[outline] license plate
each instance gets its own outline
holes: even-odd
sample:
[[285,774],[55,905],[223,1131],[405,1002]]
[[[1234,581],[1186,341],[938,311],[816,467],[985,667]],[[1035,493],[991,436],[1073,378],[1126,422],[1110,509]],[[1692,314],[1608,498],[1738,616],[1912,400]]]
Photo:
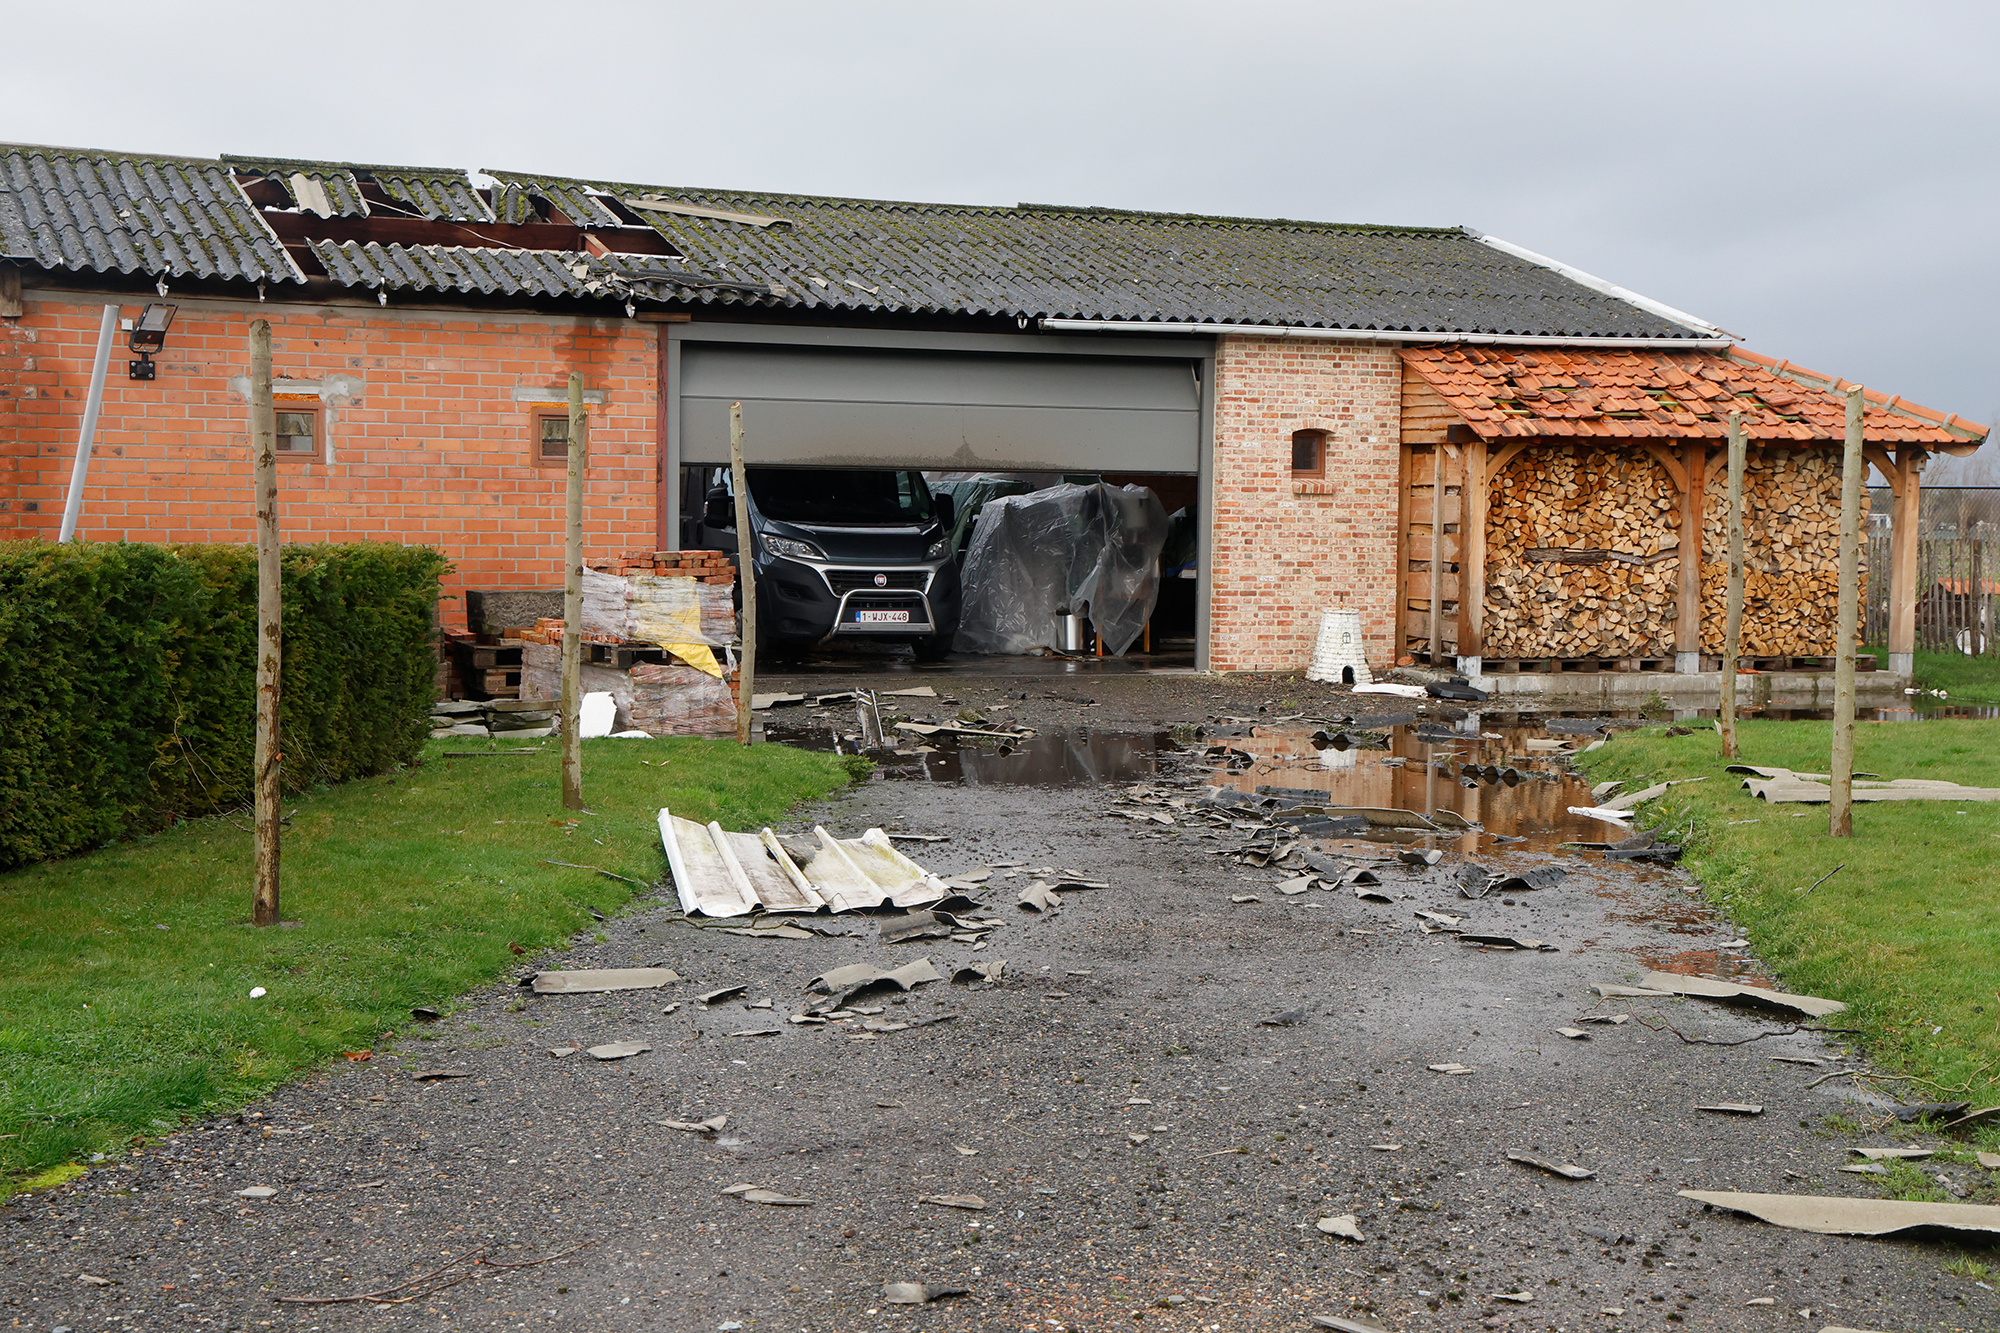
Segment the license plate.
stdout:
[[857,610],[855,614],[856,623],[894,623],[905,624],[909,622],[910,614],[907,610]]

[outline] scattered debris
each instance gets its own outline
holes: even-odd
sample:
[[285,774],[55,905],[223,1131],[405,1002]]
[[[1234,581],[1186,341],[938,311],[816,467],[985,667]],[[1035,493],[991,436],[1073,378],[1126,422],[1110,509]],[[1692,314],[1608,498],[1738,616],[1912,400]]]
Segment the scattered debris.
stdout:
[[438,1021],[441,1017],[440,1011],[432,1007],[426,1006],[418,1006],[412,1008],[410,1012],[413,1019],[425,1022]]
[[1284,1011],[1258,1021],[1260,1025],[1288,1027],[1299,1025],[1305,1021],[1308,1015],[1306,1010],[1302,1008]]
[[1476,1072],[1475,1068],[1452,1062],[1433,1064],[1426,1066],[1429,1071],[1449,1075],[1468,1075]]
[[812,830],[819,847],[803,868],[768,826],[755,834],[727,832],[714,822],[702,825],[660,809],[658,822],[681,907],[689,916],[737,917],[761,909],[783,912],[846,911],[892,904],[908,908],[937,902],[949,892],[942,882],[897,850],[882,829],[870,828],[858,839],[836,840],[821,826]]
[[1018,901],[1020,906],[1039,912],[1054,910],[1061,907],[1063,900],[1042,881],[1035,881],[1021,891]]
[[1257,895],[1247,894],[1237,894],[1231,896],[1231,902],[1235,904],[1256,903],[1262,901]]
[[258,1185],[260,1186],[251,1186],[235,1192],[236,1196],[256,1200],[264,1200],[274,1197],[279,1191],[271,1187]]
[[986,962],[963,965],[954,970],[949,980],[954,984],[966,984],[975,981],[997,982],[1001,980],[1006,963],[1006,959],[994,959]]
[[1535,1294],[1525,1291],[1519,1291],[1511,1293],[1493,1293],[1490,1299],[1523,1304],[1530,1303],[1536,1299]]
[[787,1196],[771,1190],[746,1184],[739,1184],[724,1188],[721,1192],[725,1195],[733,1195],[746,1202],[778,1206],[811,1206],[812,1200]]
[[1889,1168],[1876,1162],[1863,1162],[1865,1163],[1843,1165],[1835,1169],[1841,1172],[1857,1174],[1884,1175],[1889,1174]]
[[942,980],[942,976],[926,957],[892,970],[861,964],[848,965],[814,977],[807,985],[807,989],[820,991],[833,997],[832,1005],[839,1008],[855,995],[885,986],[907,991],[927,982]]
[[602,1044],[588,1048],[585,1053],[595,1059],[602,1061],[618,1060],[642,1053],[649,1052],[653,1049],[648,1043],[635,1041],[623,1041]]
[[1556,1029],[1558,1034],[1572,1040],[1590,1040],[1590,1034],[1579,1028],[1573,1027],[1560,1027]]
[[1977,1164],[1984,1169],[1993,1170],[2000,1170],[2000,1153],[1978,1151],[1976,1155]]
[[1503,893],[1529,891],[1555,887],[1565,880],[1569,872],[1562,867],[1548,866],[1534,869],[1500,878],[1491,888]]
[[1572,1164],[1557,1164],[1547,1159],[1524,1152],[1510,1150],[1505,1154],[1508,1160],[1527,1165],[1570,1180],[1583,1180],[1595,1178],[1597,1172],[1580,1168]]
[[697,1000],[704,1005],[711,1006],[718,1004],[727,999],[741,996],[747,989],[747,983],[723,987],[697,996]]
[[1594,819],[1623,828],[1629,827],[1628,821],[1632,816],[1632,811],[1602,807],[1584,807],[1573,806],[1567,807],[1568,813]]
[[1856,1147],[1849,1149],[1851,1153],[1872,1161],[1888,1159],[1922,1159],[1934,1155],[1935,1150],[1926,1148],[1890,1147]]
[[1641,988],[1700,998],[1731,1001],[1757,1007],[1793,1011],[1813,1017],[1824,1017],[1846,1010],[1844,1003],[1813,997],[1776,992],[1760,988],[1649,970],[1641,979]]
[[1497,951],[1529,951],[1552,952],[1560,951],[1558,947],[1539,940],[1500,935],[1460,933],[1458,938],[1462,944]]
[[900,1282],[888,1282],[883,1284],[883,1301],[888,1304],[921,1305],[948,1298],[966,1295],[967,1289],[959,1287],[935,1286],[920,1283]]
[[416,1071],[412,1076],[414,1081],[422,1082],[465,1078],[471,1076],[469,1072],[443,1069],[427,1069]]
[[988,1206],[985,1200],[979,1196],[968,1194],[953,1194],[951,1195],[925,1195],[919,1197],[918,1202],[937,1206],[970,1211],[985,1211]]
[[1393,903],[1395,899],[1391,895],[1377,888],[1357,883],[1353,887],[1354,896],[1361,901],[1381,903]]
[[725,1039],[734,1038],[764,1037],[781,1035],[782,1029],[775,1027],[760,1028],[741,1030],[725,1034]]
[[1716,1104],[1698,1105],[1693,1109],[1701,1111],[1748,1116],[1760,1116],[1765,1108],[1760,1104],[1728,1103],[1714,1103]]
[[1678,1195],[1718,1208],[1744,1213],[1774,1225],[1821,1234],[1884,1236],[1915,1228],[1930,1227],[1959,1232],[2000,1233],[2000,1207],[1992,1206],[1717,1191],[1681,1190]]
[[[1880,780],[1877,775],[1854,774],[1850,794],[1855,802],[1925,800],[1963,802],[2000,802],[2000,789],[1967,787],[1948,782],[1924,779]],[[1726,771],[1744,776],[1742,787],[1768,803],[1826,804],[1830,801],[1831,791],[1829,775],[1800,773],[1787,769],[1733,764]]]
[[536,994],[584,994],[636,989],[656,989],[684,979],[671,969],[657,967],[591,970],[543,971],[533,974],[527,981]]
[[1951,1133],[1980,1126],[2000,1119],[2000,1105],[1993,1105],[1976,1110],[1972,1110],[1960,1115],[1942,1127],[1944,1132]]
[[666,1127],[679,1131],[700,1134],[712,1137],[726,1127],[728,1116],[724,1114],[719,1114],[700,1121],[686,1121],[670,1119],[657,1122]]
[[1358,1219],[1354,1214],[1318,1218],[1315,1225],[1320,1232],[1357,1242],[1364,1242],[1365,1238],[1358,1226]]
[[1925,1119],[1947,1120],[1954,1124],[1969,1111],[1970,1102],[1935,1102],[1910,1104],[1891,1108],[1892,1113],[1900,1123],[1913,1123]]
[[1442,852],[1434,848],[1426,849],[1407,848],[1397,852],[1397,859],[1407,866],[1428,867],[1436,865],[1442,858]]
[[1315,1314],[1309,1316],[1309,1322],[1315,1327],[1332,1330],[1338,1333],[1390,1333],[1386,1326],[1373,1321],[1352,1316],[1332,1316]]
[[1615,1015],[1586,1015],[1578,1018],[1576,1022],[1603,1025],[1621,1025],[1629,1021],[1631,1015],[1625,1014]]
[[575,1054],[580,1048],[576,1045],[566,1045],[549,1048],[548,1054],[553,1058],[563,1058]]

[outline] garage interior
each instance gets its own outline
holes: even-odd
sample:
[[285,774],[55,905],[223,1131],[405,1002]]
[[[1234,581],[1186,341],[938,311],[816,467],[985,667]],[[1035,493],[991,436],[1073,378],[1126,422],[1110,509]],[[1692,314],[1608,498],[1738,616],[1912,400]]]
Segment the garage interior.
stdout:
[[[729,468],[731,406],[741,403],[746,466],[921,470],[935,492],[969,499],[955,526],[961,566],[972,542],[978,508],[993,498],[1068,483],[1151,489],[1171,520],[1156,604],[1144,637],[1120,657],[1100,656],[1096,636],[1087,634],[1077,652],[1055,641],[1025,657],[954,653],[925,669],[985,673],[1031,670],[1195,670],[1206,665],[1208,528],[1198,500],[1205,490],[1210,445],[1205,387],[1212,383],[1212,342],[876,331],[698,323],[669,325],[661,342],[661,412],[665,436],[659,490],[661,549],[695,549],[701,539],[704,501]],[[834,638],[811,653],[814,670],[879,670],[913,663],[909,650]]]

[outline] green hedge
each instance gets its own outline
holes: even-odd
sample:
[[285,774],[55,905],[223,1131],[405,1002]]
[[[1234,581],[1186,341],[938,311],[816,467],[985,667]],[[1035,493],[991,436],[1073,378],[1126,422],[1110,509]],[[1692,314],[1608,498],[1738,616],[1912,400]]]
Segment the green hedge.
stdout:
[[[256,569],[254,551],[248,547],[0,542],[0,869],[74,852],[188,816],[241,806],[249,797],[254,747]],[[427,714],[435,698],[435,609],[446,558],[432,548],[388,545],[310,545],[285,548],[282,720],[285,783],[293,791],[383,770],[412,759],[428,732]]]

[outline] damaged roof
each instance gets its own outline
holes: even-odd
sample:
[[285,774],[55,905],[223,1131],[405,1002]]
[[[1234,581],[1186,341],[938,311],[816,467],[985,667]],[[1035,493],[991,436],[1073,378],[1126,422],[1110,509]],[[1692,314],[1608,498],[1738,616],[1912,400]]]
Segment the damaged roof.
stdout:
[[[1724,351],[1496,347],[1451,345],[1405,348],[1401,357],[1482,437],[1727,438],[1729,413],[1740,411],[1748,438],[1769,442],[1828,442],[1845,440],[1846,382],[1737,348]],[[1864,397],[1864,432],[1870,442],[1922,444],[1950,452],[1968,451],[1986,436],[1988,427],[1870,391]]]
[[[588,182],[651,220],[693,267],[770,282],[785,305],[807,308],[1106,320],[1291,326],[1532,336],[1699,338],[1713,336],[1492,245],[1467,229],[1329,224],[1037,205],[969,206]],[[496,178],[547,192],[584,183],[496,169]]]
[[[1512,337],[1708,339],[1715,329],[1462,228],[1364,226],[1035,205],[972,206],[621,184],[548,175],[234,156],[211,160],[20,145],[0,147],[0,255],[52,269],[271,282],[319,276],[366,289],[562,296],[901,314],[1319,328]],[[571,228],[600,239],[584,277],[563,279],[576,265],[535,256],[549,246],[482,235],[487,253],[468,256],[452,237],[413,236],[426,224]]]

